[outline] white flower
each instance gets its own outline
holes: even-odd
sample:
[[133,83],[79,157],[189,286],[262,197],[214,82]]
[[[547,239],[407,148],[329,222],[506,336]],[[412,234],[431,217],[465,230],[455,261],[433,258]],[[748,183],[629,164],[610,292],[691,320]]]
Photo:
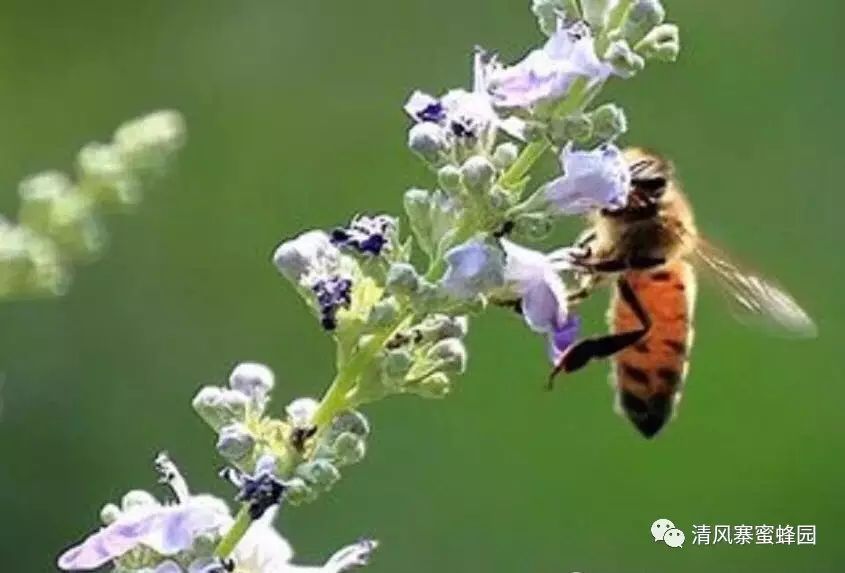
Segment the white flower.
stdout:
[[583,214],[596,209],[618,209],[625,206],[630,186],[630,176],[629,167],[620,150],[614,144],[607,144],[590,151],[575,151],[568,147],[563,150],[561,154],[564,175],[546,184],[543,190],[544,196],[554,211],[560,214],[571,215]]
[[309,566],[295,565],[290,562],[294,554],[290,545],[272,526],[271,517],[256,521],[235,549],[233,556],[238,573],[338,573],[366,565],[372,553],[377,547],[377,542],[373,540],[363,540],[346,546],[335,552],[322,566]]
[[502,107],[529,107],[542,102],[557,100],[566,96],[575,80],[582,77],[587,79],[590,84],[604,80],[612,73],[612,67],[599,59],[595,52],[593,38],[588,27],[583,23],[577,23],[566,28],[559,29],[547,41],[543,48],[532,51],[523,60],[509,67],[497,66],[487,71],[486,86],[493,99],[494,105]]

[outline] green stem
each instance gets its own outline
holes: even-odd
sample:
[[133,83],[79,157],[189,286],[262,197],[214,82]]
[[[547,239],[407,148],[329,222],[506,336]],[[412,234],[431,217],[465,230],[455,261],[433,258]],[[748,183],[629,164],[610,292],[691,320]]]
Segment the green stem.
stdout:
[[582,76],[576,79],[571,86],[569,95],[558,104],[554,109],[553,116],[557,118],[562,118],[582,109],[586,102],[587,95],[591,92],[587,78]]
[[360,350],[351,357],[344,368],[337,375],[321,401],[312,419],[312,424],[319,429],[326,427],[336,414],[347,406],[347,395],[358,379],[369,366],[372,360],[385,344],[389,340],[399,331],[407,327],[412,318],[411,312],[406,312],[397,322],[395,327],[374,336],[363,345]]
[[215,549],[214,555],[221,559],[225,559],[230,555],[247,531],[252,522],[249,512],[249,508],[248,504],[244,504],[240,509],[232,525]]
[[516,160],[511,166],[501,177],[498,182],[500,186],[508,189],[512,189],[520,183],[534,164],[550,146],[549,141],[545,138],[532,142],[525,146],[521,153]]

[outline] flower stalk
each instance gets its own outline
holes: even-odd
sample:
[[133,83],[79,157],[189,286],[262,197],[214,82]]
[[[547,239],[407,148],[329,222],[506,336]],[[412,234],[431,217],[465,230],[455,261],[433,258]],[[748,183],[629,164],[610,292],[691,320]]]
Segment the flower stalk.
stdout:
[[[612,103],[588,109],[610,77],[629,79],[649,61],[673,61],[679,50],[677,26],[663,23],[664,11],[658,0],[534,0],[532,9],[548,39],[519,62],[504,66],[495,55],[479,49],[473,55],[473,85],[434,95],[415,89],[403,107],[412,121],[407,145],[437,176],[434,188],[412,188],[403,195],[409,233],[394,215],[358,214],[346,225],[327,230],[312,229],[281,243],[272,261],[313,312],[315,319],[336,344],[336,375],[319,401],[306,396],[292,400],[280,417],[266,411],[276,377],[262,364],[242,363],[233,370],[226,385],[203,387],[194,398],[193,407],[217,434],[216,449],[230,464],[222,473],[238,490],[239,509],[233,519],[225,505],[182,493],[177,507],[152,506],[144,516],[166,524],[190,524],[190,531],[179,530],[178,543],[141,551],[148,538],[123,539],[137,519],[130,506],[109,509],[107,527],[65,554],[59,564],[65,569],[85,569],[111,558],[122,573],[178,573],[227,569],[234,559],[238,573],[293,571],[290,548],[270,527],[275,505],[308,503],[327,491],[341,478],[341,469],[363,459],[371,426],[357,408],[392,395],[411,394],[430,399],[445,397],[467,365],[466,338],[470,317],[492,306],[517,310],[528,329],[543,336],[549,360],[555,365],[577,338],[580,319],[568,306],[568,284],[578,278],[571,246],[543,253],[516,241],[542,239],[557,218],[625,207],[630,187],[630,168],[615,141],[628,130],[624,110]],[[376,543],[368,540],[339,550],[318,571],[335,573],[365,564]],[[535,165],[549,150],[556,153],[563,172],[526,193]],[[252,560],[257,536],[276,552],[276,561],[258,565]],[[107,556],[89,553],[110,535],[120,539],[120,549]],[[148,160],[142,139],[129,147],[139,161]],[[214,517],[213,524],[182,519],[203,513]],[[133,143],[132,134],[119,133],[118,141]]]

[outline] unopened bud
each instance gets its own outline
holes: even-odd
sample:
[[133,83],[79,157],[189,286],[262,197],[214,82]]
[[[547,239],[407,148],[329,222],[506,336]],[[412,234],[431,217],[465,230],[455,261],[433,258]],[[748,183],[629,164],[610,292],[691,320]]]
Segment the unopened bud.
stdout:
[[413,392],[421,397],[426,398],[438,399],[446,396],[450,392],[451,386],[450,380],[447,374],[442,372],[437,372],[427,377],[414,386]]
[[391,325],[395,322],[399,312],[399,305],[395,298],[389,297],[380,301],[373,306],[368,317],[368,325],[373,328],[383,328]]
[[121,500],[121,507],[124,512],[134,508],[152,506],[156,506],[160,504],[151,493],[143,490],[133,490],[126,493]]
[[366,454],[366,444],[364,439],[354,433],[346,432],[338,436],[333,445],[336,458],[336,465],[343,466],[354,464],[360,462]]
[[403,349],[397,349],[386,352],[382,363],[383,373],[389,379],[395,380],[403,378],[408,372],[413,364],[413,358],[407,350]]
[[502,170],[508,169],[516,160],[519,154],[519,149],[517,145],[511,142],[505,142],[496,147],[493,153],[493,161],[498,168]]
[[497,186],[490,190],[487,195],[489,205],[496,211],[505,211],[514,205],[515,201],[519,197],[516,193],[509,192]]
[[336,466],[326,459],[317,459],[301,465],[296,470],[296,475],[302,478],[313,487],[319,491],[325,491],[331,488],[341,477],[340,473]]
[[394,263],[389,268],[386,280],[386,290],[392,294],[408,296],[414,294],[418,291],[420,284],[420,277],[413,265],[406,263]]
[[436,314],[425,319],[417,328],[422,335],[424,340],[434,342],[449,338],[462,338],[467,334],[468,328],[468,319],[464,316],[451,316],[440,314]]
[[632,45],[634,45],[647,35],[653,28],[663,23],[665,16],[665,10],[660,0],[635,0],[628,11],[628,15],[623,30],[623,37]]
[[480,193],[485,193],[492,187],[496,174],[496,170],[490,160],[483,156],[473,156],[466,160],[460,169],[460,179],[465,188],[471,192]]
[[275,381],[273,372],[270,368],[263,364],[252,362],[244,362],[237,365],[232,371],[229,378],[229,385],[232,389],[242,393],[253,400],[253,403],[262,408],[266,402],[268,394],[274,386]]
[[300,281],[316,264],[335,265],[342,255],[325,232],[318,230],[311,230],[303,233],[292,239],[286,241],[279,245],[273,255],[273,262],[280,272],[289,280],[298,285]]
[[240,392],[234,390],[224,389],[213,386],[205,386],[197,393],[192,402],[193,409],[214,429],[218,431],[224,426],[236,422],[244,421],[249,403],[249,398]]
[[109,525],[117,520],[120,516],[122,512],[120,508],[116,504],[112,503],[108,503],[101,508],[100,513],[100,518],[101,522],[105,525]]
[[338,435],[344,433],[349,432],[361,437],[366,437],[370,431],[369,423],[366,417],[361,413],[355,410],[347,410],[338,415],[331,423],[331,432]]
[[551,136],[554,141],[560,145],[564,145],[571,141],[581,142],[587,140],[592,136],[593,128],[593,123],[589,116],[581,113],[577,113],[558,118],[554,118],[551,125]]
[[630,78],[645,67],[645,61],[642,56],[633,51],[625,39],[612,42],[605,55],[605,59],[612,65],[617,75],[623,78]]
[[455,165],[445,165],[438,170],[438,181],[441,188],[446,191],[453,194],[459,192],[461,188],[461,176],[460,171]]
[[559,28],[560,21],[570,22],[578,19],[578,12],[574,0],[533,0],[531,9],[537,19],[539,27],[545,35],[550,36],[554,34]]
[[677,26],[673,24],[662,24],[653,29],[635,46],[635,50],[647,60],[655,60],[665,62],[673,62],[677,59],[680,49],[679,31]]
[[621,135],[627,132],[628,125],[626,116],[624,110],[620,107],[611,103],[602,106],[593,111],[591,115],[594,128],[593,136],[601,142],[613,141]]
[[319,406],[319,402],[313,398],[305,397],[293,400],[286,408],[288,420],[293,427],[297,429],[306,429],[310,428],[312,420]]
[[448,143],[443,129],[437,124],[430,122],[420,122],[411,127],[408,134],[408,147],[415,153],[428,163],[435,165],[443,163],[444,157],[448,150]]
[[441,308],[445,305],[451,303],[450,294],[440,283],[433,284],[425,280],[421,282],[419,292],[412,302],[414,306],[415,311],[422,314]]
[[300,505],[304,503],[308,503],[314,501],[317,497],[317,492],[300,477],[295,477],[285,482],[285,491],[284,498],[285,502],[294,505]]
[[461,340],[456,338],[442,340],[431,347],[427,354],[427,358],[437,362],[444,371],[449,372],[462,373],[466,370],[467,354],[465,346]]
[[224,426],[220,431],[216,446],[217,450],[222,456],[231,461],[236,462],[244,459],[251,453],[255,445],[255,440],[244,425],[239,423]]

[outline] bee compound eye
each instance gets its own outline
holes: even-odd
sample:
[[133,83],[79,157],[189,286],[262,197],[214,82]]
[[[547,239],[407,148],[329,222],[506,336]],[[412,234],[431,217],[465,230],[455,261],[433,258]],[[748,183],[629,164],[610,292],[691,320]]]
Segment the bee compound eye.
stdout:
[[632,180],[632,185],[646,194],[650,196],[660,196],[665,192],[667,181],[665,177],[652,177],[648,178],[636,179]]

